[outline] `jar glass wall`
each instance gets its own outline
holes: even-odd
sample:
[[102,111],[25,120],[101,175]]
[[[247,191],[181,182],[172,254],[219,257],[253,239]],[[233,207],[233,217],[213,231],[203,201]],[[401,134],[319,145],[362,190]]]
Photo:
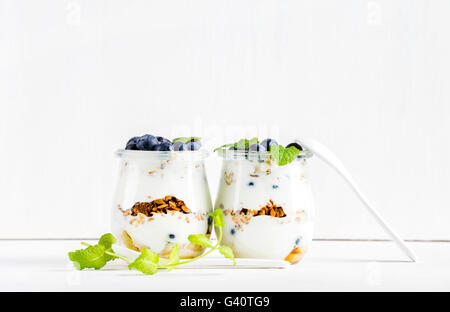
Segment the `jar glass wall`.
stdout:
[[137,251],[147,248],[157,253],[163,257],[168,257],[174,244],[178,244],[181,258],[193,258],[204,252],[202,247],[190,243],[187,238],[191,234],[205,234],[209,236],[211,232],[211,219],[207,214],[212,211],[212,204],[205,169],[204,161],[207,155],[206,151],[142,151],[120,150],[116,153],[120,159],[120,172],[112,210],[112,230],[121,245]]
[[222,209],[226,223],[223,234],[223,243],[231,247],[236,257],[249,258],[280,259],[288,261],[293,264],[298,262],[307,251],[311,242],[313,233],[313,200],[307,172],[307,158],[311,156],[310,152],[302,151],[297,159],[289,164],[282,166],[277,165],[271,158],[270,153],[223,150],[218,152],[223,160],[219,190],[214,209]]

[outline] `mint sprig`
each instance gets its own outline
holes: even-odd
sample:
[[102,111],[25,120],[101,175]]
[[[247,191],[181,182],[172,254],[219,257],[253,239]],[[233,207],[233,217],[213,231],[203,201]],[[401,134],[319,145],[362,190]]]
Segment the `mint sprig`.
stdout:
[[255,138],[247,139],[242,139],[234,143],[228,144],[223,145],[213,150],[213,152],[215,152],[221,149],[227,148],[229,147],[233,147],[233,149],[244,149],[242,150],[248,149],[250,145],[255,144],[259,144],[259,141],[257,137],[253,137]]
[[149,275],[155,274],[158,270],[158,266],[159,258],[158,254],[154,253],[154,252],[149,250],[145,247],[141,252],[141,253],[133,262],[128,265],[129,269],[135,269],[142,272],[143,273]]
[[168,266],[169,264],[168,271],[170,271],[177,267],[179,262],[180,262],[179,249],[178,245],[176,243],[172,248],[167,264]]
[[[300,150],[294,146],[289,146],[291,147],[286,148],[281,145],[274,145],[270,147],[271,159],[280,166],[283,166],[288,164],[295,160],[298,155],[300,154]],[[242,139],[234,143],[226,144],[214,149],[214,152],[223,149],[231,147],[236,150],[238,149],[247,150],[253,144],[259,144],[259,139],[255,137],[251,139]]]
[[179,266],[185,264],[195,261],[205,256],[218,249],[221,254],[233,261],[233,265],[236,264],[233,252],[230,247],[220,244],[222,239],[223,234],[222,230],[225,224],[223,220],[223,211],[219,209],[209,214],[213,219],[218,230],[218,242],[214,245],[205,234],[193,234],[189,235],[188,240],[194,244],[209,248],[209,250],[203,254],[190,260],[180,261],[179,248],[177,244],[174,245],[170,254],[169,259],[160,259],[158,255],[154,252],[145,248],[141,252],[137,258],[133,260],[123,256],[116,254],[111,246],[116,243],[116,238],[110,233],[102,235],[97,245],[91,245],[87,243],[82,243],[87,248],[69,252],[69,258],[77,269],[81,270],[91,268],[98,270],[105,266],[110,261],[119,258],[129,263],[128,268],[137,270],[147,275],[154,275],[160,268],[164,268],[170,271]]
[[172,140],[172,142],[181,141],[183,143],[187,143],[194,140],[199,140],[203,139],[200,137],[195,137],[194,136],[190,137],[179,137]]
[[105,266],[107,262],[118,257],[112,254],[111,246],[117,241],[112,234],[108,233],[103,235],[100,239],[97,245],[90,245],[85,243],[83,244],[88,246],[87,248],[74,251],[69,253],[69,258],[74,264],[77,269],[82,270],[88,268],[92,268],[98,270]]
[[272,160],[274,160],[279,166],[283,166],[290,163],[295,160],[297,156],[298,156],[300,151],[295,147],[293,146],[286,148],[280,145],[274,145],[276,146],[271,146],[270,151]]

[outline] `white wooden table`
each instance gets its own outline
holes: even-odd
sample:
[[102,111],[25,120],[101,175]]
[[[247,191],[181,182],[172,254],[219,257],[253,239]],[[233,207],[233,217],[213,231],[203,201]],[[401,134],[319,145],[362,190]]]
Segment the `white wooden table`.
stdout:
[[409,262],[391,242],[325,241],[314,241],[312,251],[300,264],[284,269],[177,269],[171,272],[162,271],[154,276],[145,276],[136,271],[127,271],[120,263],[99,271],[75,271],[68,260],[67,252],[81,247],[78,240],[0,240],[0,291],[257,291],[446,291],[450,291],[450,243],[442,242],[421,242],[409,243],[421,258],[418,263]]

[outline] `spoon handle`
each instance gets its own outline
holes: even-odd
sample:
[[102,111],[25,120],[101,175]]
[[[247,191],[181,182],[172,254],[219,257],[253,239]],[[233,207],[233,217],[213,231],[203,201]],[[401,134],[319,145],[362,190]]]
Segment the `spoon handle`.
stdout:
[[304,147],[312,152],[336,171],[349,185],[367,209],[385,231],[405,254],[413,261],[417,262],[417,257],[413,250],[408,247],[402,239],[384,219],[373,206],[359,188],[353,178],[340,160],[332,151],[322,144],[312,139],[296,139],[297,143]]

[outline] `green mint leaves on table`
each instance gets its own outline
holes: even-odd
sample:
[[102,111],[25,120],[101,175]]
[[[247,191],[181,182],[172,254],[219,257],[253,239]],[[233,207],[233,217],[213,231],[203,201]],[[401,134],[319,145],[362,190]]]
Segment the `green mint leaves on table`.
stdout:
[[178,266],[195,261],[209,254],[215,250],[217,250],[227,258],[232,260],[234,265],[236,264],[232,250],[229,246],[220,245],[222,238],[224,224],[222,210],[218,209],[208,215],[213,217],[215,225],[218,229],[218,242],[214,245],[205,234],[195,234],[189,235],[188,239],[191,243],[210,248],[207,252],[195,258],[183,261],[180,261],[179,248],[177,244],[174,245],[168,259],[162,259],[154,252],[145,248],[141,252],[139,256],[134,260],[128,258],[117,254],[112,250],[112,245],[116,243],[115,237],[109,233],[102,236],[97,245],[91,245],[86,243],[82,243],[87,248],[69,252],[69,258],[77,269],[81,270],[91,268],[98,270],[105,266],[108,262],[117,258],[121,259],[129,263],[128,268],[137,270],[145,274],[150,275],[155,274],[161,268],[166,268],[169,272]]
[[131,263],[128,266],[130,270],[134,268],[135,269],[145,274],[150,275],[155,274],[158,270],[159,255],[152,251],[151,251],[146,248],[144,248],[141,252],[141,254]]
[[100,239],[98,245],[93,245],[83,244],[89,246],[84,249],[73,251],[75,252],[69,252],[69,258],[74,264],[75,268],[82,270],[86,268],[92,268],[97,270],[105,266],[107,262],[116,258],[116,256],[112,255],[112,251],[111,246],[117,241],[112,234],[104,234]]

